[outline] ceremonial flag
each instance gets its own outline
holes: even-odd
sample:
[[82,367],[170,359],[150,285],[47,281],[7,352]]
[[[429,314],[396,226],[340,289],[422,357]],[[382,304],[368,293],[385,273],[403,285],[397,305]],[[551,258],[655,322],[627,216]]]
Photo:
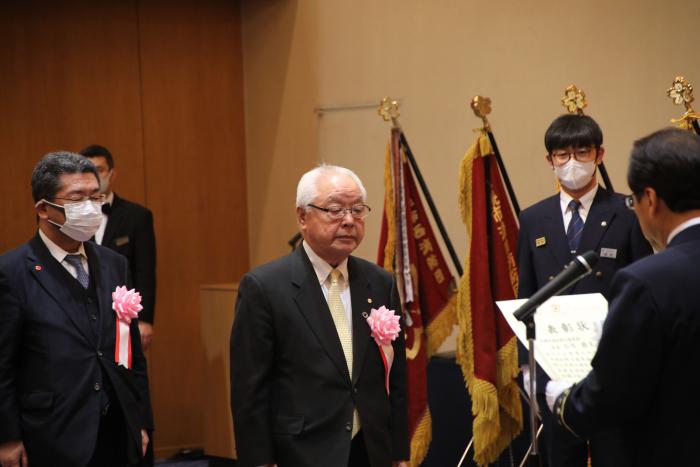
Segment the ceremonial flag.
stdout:
[[385,199],[378,257],[378,264],[395,274],[403,309],[407,366],[408,404],[408,418],[411,449],[410,466],[418,466],[423,461],[431,441],[432,429],[427,390],[427,365],[430,357],[451,333],[456,321],[455,306],[456,302],[455,281],[442,254],[427,215],[406,156],[407,149],[403,146],[400,129],[393,127],[390,142],[387,146],[385,169]]
[[481,129],[479,136],[461,161],[459,197],[462,219],[467,228],[469,251],[458,290],[457,313],[460,330],[457,341],[457,360],[462,369],[472,401],[474,447],[475,451],[474,459],[479,466],[496,461],[499,455],[522,429],[522,413],[516,380],[518,369],[516,338],[497,308],[495,301],[517,298],[518,273],[515,255],[518,235],[518,226],[511,202],[506,193],[495,155],[487,132]]

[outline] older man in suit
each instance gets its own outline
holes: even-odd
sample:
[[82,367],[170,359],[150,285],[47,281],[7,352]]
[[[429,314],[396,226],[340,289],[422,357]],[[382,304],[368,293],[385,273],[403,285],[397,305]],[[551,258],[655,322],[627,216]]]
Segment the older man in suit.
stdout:
[[[612,282],[610,308],[591,370],[587,377],[559,397],[554,409],[562,425],[580,437],[588,437],[606,428],[617,427],[622,434],[624,446],[634,466],[681,466],[698,465],[697,442],[700,437],[700,399],[697,394],[700,378],[697,368],[700,357],[700,303],[698,299],[700,254],[700,136],[678,129],[664,129],[638,141],[633,148],[628,171],[628,183],[633,193],[627,204],[635,211],[645,235],[658,252],[619,271]],[[555,381],[547,388],[550,405],[557,394]]]
[[370,209],[366,204],[366,192],[359,178],[347,168],[322,166],[305,173],[298,185],[296,206],[297,218],[303,237],[303,244],[290,255],[250,271],[241,281],[231,339],[231,398],[240,466],[277,465],[281,467],[354,466],[386,467],[404,465],[409,456],[407,424],[406,373],[403,333],[399,333],[392,346],[394,356],[390,371],[386,368],[379,346],[372,338],[366,319],[372,308],[385,306],[400,315],[402,310],[393,276],[369,262],[350,256],[364,236],[364,220]]
[[[651,248],[644,238],[634,215],[625,207],[624,196],[598,186],[596,171],[605,154],[602,131],[596,122],[588,115],[561,115],[551,123],[545,134],[546,159],[561,184],[561,193],[545,199],[521,212],[518,251],[519,275],[519,298],[528,298],[555,276],[579,253],[594,250],[602,257],[592,274],[577,283],[562,294],[602,293],[607,299],[611,280],[615,272],[634,261],[651,253]],[[624,456],[617,433],[601,433],[589,444],[573,436],[557,424],[546,407],[544,396],[546,384],[550,378],[538,367],[537,389],[545,435],[544,447],[550,467],[585,467],[590,453],[594,465],[616,467],[624,465]],[[521,351],[521,363],[526,364],[525,353]]]
[[102,199],[95,167],[85,158],[74,153],[59,152],[46,155],[36,166],[32,175],[32,189],[39,228],[36,236],[27,243],[0,256],[0,462],[3,467],[25,466],[40,467],[120,467],[139,464],[148,443],[148,431],[153,429],[145,362],[141,348],[137,320],[119,319],[112,308],[114,288],[129,284],[127,261],[120,255],[88,241],[100,224]]
[[100,191],[106,196],[102,208],[103,220],[94,237],[95,242],[121,254],[128,259],[132,282],[135,288],[141,292],[143,309],[139,318],[139,327],[144,351],[148,350],[152,342],[155,313],[156,291],[156,244],[152,212],[145,207],[125,199],[113,192],[112,186],[118,175],[111,152],[102,145],[90,145],[82,150],[81,154],[90,159],[96,167],[100,180]]

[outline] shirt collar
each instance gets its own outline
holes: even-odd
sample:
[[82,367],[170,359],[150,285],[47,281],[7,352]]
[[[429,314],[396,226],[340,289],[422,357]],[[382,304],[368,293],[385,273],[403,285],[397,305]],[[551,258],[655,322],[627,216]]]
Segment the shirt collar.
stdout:
[[669,235],[666,244],[670,244],[674,237],[676,237],[679,233],[688,228],[692,226],[700,224],[700,215],[699,217],[695,217],[687,220],[679,225],[674,229],[672,231]]
[[[598,183],[594,187],[578,199],[581,204],[580,208],[587,212],[589,211],[598,189]],[[574,198],[567,193],[562,189],[560,192],[560,201],[562,208],[563,212],[565,212],[570,202]]]
[[70,254],[79,254],[83,257],[87,258],[83,242],[81,242],[77,252],[73,253],[69,253],[63,249],[46,236],[44,232],[39,227],[39,235],[41,239],[53,257],[60,263],[62,263],[66,256]]
[[110,191],[106,196],[104,205],[105,204],[109,204],[110,206],[113,204],[114,196],[114,192],[112,191]]
[[[311,247],[303,240],[302,245],[313,267],[319,283],[324,284],[326,281],[333,267],[315,253]],[[347,258],[345,258],[336,268],[341,274],[346,283],[349,283],[348,279]]]

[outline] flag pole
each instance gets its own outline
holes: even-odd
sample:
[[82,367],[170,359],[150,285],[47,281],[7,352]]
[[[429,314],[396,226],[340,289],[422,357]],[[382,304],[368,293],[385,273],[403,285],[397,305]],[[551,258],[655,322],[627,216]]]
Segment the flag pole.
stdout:
[[404,133],[398,121],[399,112],[398,109],[399,105],[397,101],[385,96],[381,101],[378,110],[379,115],[386,121],[391,121],[393,127],[399,130],[401,145],[404,147],[405,153],[429,207],[433,217],[457,272],[458,276],[462,276],[463,270],[455,250],[447,232],[427,186],[414,157]]
[[472,100],[470,105],[475,115],[483,120],[483,130],[485,130],[489,138],[500,171],[517,218],[520,213],[520,208],[513,188],[504,164],[489,122],[488,123],[487,116],[491,110],[491,100],[487,97],[477,95]]
[[700,125],[698,121],[700,114],[694,111],[691,104],[694,100],[692,85],[682,76],[677,76],[674,80],[671,87],[667,91],[668,97],[672,99],[673,103],[677,105],[684,104],[686,111],[683,116],[677,119],[671,119],[672,123],[676,124],[681,128],[693,131],[700,136]]
[[[588,104],[585,93],[572,83],[564,90],[564,95],[561,99],[562,105],[566,108],[568,112],[573,114],[584,115],[583,109],[587,107]],[[613,192],[614,190],[613,186],[604,163],[602,160],[598,167],[605,186],[609,191]]]

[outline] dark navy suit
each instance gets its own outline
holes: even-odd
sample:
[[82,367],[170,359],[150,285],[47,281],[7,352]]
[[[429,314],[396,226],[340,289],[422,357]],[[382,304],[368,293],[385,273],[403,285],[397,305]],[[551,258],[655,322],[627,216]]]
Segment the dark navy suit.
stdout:
[[50,253],[38,234],[27,244],[0,256],[0,443],[21,440],[25,446],[29,463],[33,467],[78,467],[86,465],[94,453],[102,414],[117,410],[123,426],[124,458],[128,456],[133,463],[139,463],[141,443],[140,428],[152,429],[152,422],[145,362],[141,349],[137,321],[131,323],[132,357],[132,370],[114,363],[116,328],[115,312],[111,308],[111,294],[115,287],[128,284],[128,263],[122,256],[90,242],[84,242],[89,267],[90,285],[86,291]]
[[635,466],[682,466],[699,465],[697,445],[700,436],[700,398],[698,394],[700,377],[700,225],[696,225],[680,232],[662,252],[639,261],[620,271],[613,280],[609,313],[604,325],[602,336],[588,376],[573,388],[564,405],[563,419],[567,426],[580,435],[588,437],[607,427],[617,427],[621,433],[624,445]]
[[406,387],[406,362],[403,333],[393,342],[394,358],[389,380],[390,394],[386,393],[382,358],[363,314],[383,305],[401,314],[399,297],[392,275],[373,264],[351,256],[347,263],[352,307],[353,369],[351,381],[337,331],[317,277],[304,249],[300,247],[292,254],[257,268],[245,275],[240,284],[231,339],[231,397],[239,465],[245,467],[276,463],[281,467],[347,466],[351,445],[351,427],[353,406],[357,408],[361,423],[359,436],[363,436],[371,467],[390,467],[393,460],[409,459]]
[[[599,187],[587,215],[577,254],[593,250],[601,256],[592,273],[563,292],[562,295],[573,294],[600,293],[609,299],[610,283],[615,272],[636,260],[651,253],[651,248],[644,238],[635,215],[624,205],[624,196]],[[518,246],[519,284],[518,297],[528,298],[555,276],[573,259],[567,240],[560,202],[560,194],[545,199],[523,211],[520,216],[520,230]],[[545,429],[544,450],[548,453],[550,467],[586,465],[587,446],[555,423],[544,401],[544,391],[549,378],[538,366],[537,377],[537,392]],[[599,459],[597,465],[619,465],[616,455],[611,451],[615,450],[616,441],[609,441],[614,435],[601,437],[598,446],[592,442],[593,457]],[[527,354],[521,346],[520,364],[527,362]],[[603,451],[598,455],[596,450],[600,446]]]

